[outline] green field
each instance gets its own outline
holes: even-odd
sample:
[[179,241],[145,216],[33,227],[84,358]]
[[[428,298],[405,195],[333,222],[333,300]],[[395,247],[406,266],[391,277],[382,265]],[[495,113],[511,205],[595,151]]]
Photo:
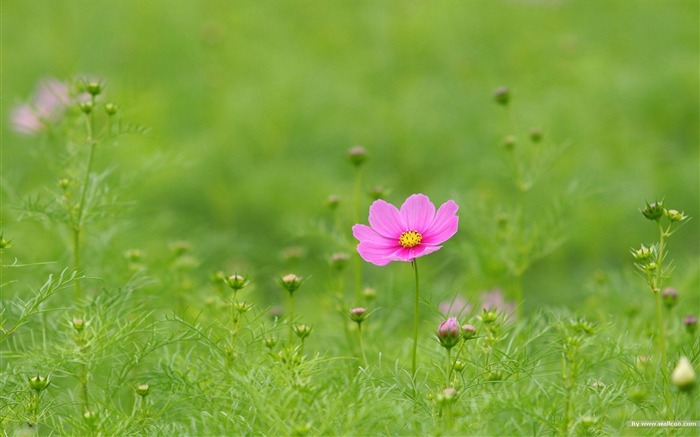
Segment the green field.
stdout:
[[[684,317],[700,313],[700,8],[697,0],[344,1],[162,0],[1,0],[0,232],[0,421],[4,435],[666,435],[695,435],[700,425],[698,390],[681,393],[668,378],[682,355],[700,370],[700,340],[684,326]],[[459,230],[440,251],[420,259],[418,371],[412,372],[415,278],[411,263],[397,262],[381,267],[360,260],[351,227],[368,223],[369,207],[377,197],[399,207],[413,193],[427,194],[436,206],[453,199],[459,206]],[[65,84],[75,97],[37,131],[18,133],[14,117],[19,106],[36,103],[38,88],[50,78]],[[466,365],[461,371],[448,365],[435,333],[447,316],[439,307],[464,300],[472,306],[457,316],[477,328],[477,335],[449,352]],[[659,243],[659,227],[671,223],[673,232],[654,251],[659,267],[639,275],[631,251]],[[689,218],[676,222],[647,220],[640,211],[661,200]],[[303,278],[292,311],[279,279],[291,272]],[[695,420],[695,428],[632,427],[637,420]],[[661,307],[647,280],[678,291],[678,304]],[[480,311],[486,292],[502,292],[495,323]],[[365,306],[371,314],[359,333],[347,312]],[[234,294],[221,278],[241,274],[251,283]],[[360,144],[367,160],[355,167],[347,153]],[[309,338],[299,339],[290,329],[302,323],[313,328]],[[48,387],[36,391],[27,380],[37,376],[50,378]],[[84,94],[89,84],[99,84],[91,111]],[[498,102],[499,87],[508,87],[508,103]],[[346,266],[331,261],[339,252],[348,257]],[[251,311],[236,313],[241,301],[253,304]],[[116,104],[116,114],[107,116],[104,104]],[[138,385],[149,384],[149,394],[140,396]]]

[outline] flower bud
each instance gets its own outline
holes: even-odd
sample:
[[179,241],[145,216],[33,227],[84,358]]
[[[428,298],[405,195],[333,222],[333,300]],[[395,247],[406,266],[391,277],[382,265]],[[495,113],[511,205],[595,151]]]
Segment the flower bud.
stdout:
[[354,146],[348,150],[347,156],[350,161],[355,167],[359,167],[366,161],[367,157],[367,153],[364,147],[360,146]]
[[601,381],[596,380],[591,383],[591,388],[592,388],[596,390],[604,390],[606,386],[602,381]]
[[49,380],[45,377],[37,375],[29,378],[28,380],[30,388],[38,393],[42,391],[47,388],[49,384]]
[[543,132],[541,128],[532,128],[530,131],[530,138],[533,143],[538,143],[542,140],[543,136]]
[[389,193],[389,190],[385,189],[384,187],[378,186],[374,186],[370,188],[369,188],[367,193],[372,200],[377,200],[381,199],[386,198]]
[[335,210],[338,206],[340,202],[340,197],[337,195],[329,195],[326,202],[327,207],[331,210]]
[[697,379],[695,372],[690,362],[687,357],[681,356],[679,361],[671,376],[671,381],[676,387],[682,391],[690,391],[695,386]]
[[89,93],[90,95],[95,96],[99,95],[102,91],[103,87],[101,83],[96,81],[91,81],[85,84],[85,91]]
[[503,86],[497,88],[494,92],[494,98],[497,103],[502,105],[505,106],[509,103],[510,99],[510,91],[507,87]]
[[502,143],[503,148],[508,151],[512,151],[515,147],[517,141],[515,136],[511,135],[507,135],[503,140]]
[[64,191],[68,189],[71,183],[71,180],[68,178],[63,178],[58,181],[58,186]]
[[671,287],[668,287],[663,290],[662,295],[662,299],[664,304],[667,308],[671,308],[677,304],[678,298],[678,293],[676,289]]
[[691,334],[694,334],[697,328],[697,323],[698,321],[696,316],[691,314],[684,317],[683,322],[687,332]]
[[339,252],[340,253],[335,253],[331,255],[330,260],[331,266],[338,271],[342,271],[347,265],[349,260],[349,256],[347,253]]
[[456,398],[457,392],[454,388],[448,387],[441,391],[436,397],[437,402],[444,405],[452,403]]
[[462,334],[465,340],[467,340],[475,337],[477,330],[473,325],[469,324],[465,324],[461,326],[462,332]]
[[237,312],[242,314],[251,310],[253,306],[252,304],[244,302],[245,301],[234,302],[234,308]]
[[452,317],[441,323],[437,331],[437,336],[439,341],[441,345],[447,349],[451,349],[453,347],[459,342],[461,334],[461,328],[456,318]]
[[128,250],[124,252],[124,257],[130,262],[135,263],[141,261],[143,257],[143,252],[139,249],[128,249]]
[[304,324],[298,324],[293,327],[293,330],[298,337],[302,340],[309,336],[312,330],[312,327],[308,325]]
[[354,308],[350,310],[350,316],[351,320],[359,324],[361,324],[367,317],[367,309],[365,308],[357,307],[359,308]]
[[149,393],[150,388],[148,384],[139,384],[139,385],[135,387],[135,390],[138,395],[142,397],[146,397]]
[[647,202],[645,207],[641,211],[646,218],[650,220],[658,220],[665,214],[665,210],[663,206],[663,201],[657,201],[650,204]]
[[688,218],[687,217],[683,212],[680,212],[676,210],[671,209],[666,211],[666,215],[671,222],[679,222],[684,220]]
[[649,248],[643,245],[638,249],[634,250],[633,248],[632,253],[632,254],[635,259],[641,262],[651,259],[654,254],[654,252],[653,248]]
[[464,361],[458,359],[454,362],[453,369],[458,372],[459,372],[463,371],[466,367],[466,363]]
[[270,349],[274,348],[277,343],[277,338],[274,336],[270,336],[272,337],[267,337],[263,339],[263,344],[269,349]]
[[481,319],[483,323],[488,324],[494,323],[497,319],[497,311],[484,308],[481,315]]
[[180,240],[181,241],[174,241],[169,244],[169,247],[176,257],[183,255],[191,250],[191,245],[188,241],[184,241]]
[[94,104],[90,101],[84,101],[86,102],[81,102],[79,105],[81,111],[85,114],[89,114],[93,111],[94,107]]
[[234,293],[242,289],[247,286],[249,282],[246,277],[238,274],[235,274],[224,278],[224,282],[234,291]]
[[89,410],[84,412],[83,416],[86,422],[87,422],[90,424],[94,423],[97,417],[97,413]]
[[375,289],[370,287],[367,287],[363,289],[363,296],[368,300],[372,300],[376,298],[376,291]]
[[294,274],[288,274],[279,279],[279,285],[286,290],[292,295],[300,286],[302,282],[302,278],[301,278]]
[[115,104],[111,103],[107,103],[106,105],[105,103],[105,112],[106,112],[108,116],[112,116],[116,114],[118,109],[118,108]]
[[0,250],[3,249],[7,249],[11,247],[12,247],[12,240],[8,240],[4,239],[3,235],[4,234],[0,233]]
[[74,318],[72,321],[72,326],[77,332],[81,332],[84,330],[85,326],[85,322],[83,319],[79,318]]

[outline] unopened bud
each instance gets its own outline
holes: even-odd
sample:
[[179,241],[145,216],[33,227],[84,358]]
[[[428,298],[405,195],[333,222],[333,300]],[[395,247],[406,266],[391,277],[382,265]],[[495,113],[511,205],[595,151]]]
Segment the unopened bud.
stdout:
[[150,388],[148,384],[141,384],[137,386],[136,385],[135,390],[136,392],[139,396],[144,397],[148,395],[150,390]]
[[535,143],[539,143],[542,140],[543,136],[543,132],[541,128],[532,128],[530,131],[530,137],[531,141]]
[[234,291],[234,293],[242,289],[248,285],[248,281],[246,277],[238,274],[235,274],[224,278],[224,282]]
[[436,397],[437,402],[444,405],[452,403],[456,399],[457,391],[453,388],[449,387],[441,391]]
[[650,259],[653,256],[654,252],[652,248],[649,248],[643,245],[638,249],[633,249],[632,252],[633,257],[637,260],[643,262]]
[[457,359],[454,363],[453,368],[455,371],[460,372],[466,368],[466,364],[464,361]]
[[507,135],[509,136],[504,137],[502,144],[505,150],[510,151],[512,151],[515,147],[517,141],[515,136],[511,135]]
[[28,380],[30,388],[38,393],[42,391],[47,388],[49,384],[49,380],[45,377],[37,375],[29,378]]
[[679,222],[684,220],[688,218],[687,217],[683,212],[680,212],[676,210],[671,209],[666,211],[666,214],[668,218],[671,222]]
[[497,319],[497,311],[484,308],[480,317],[483,323],[488,324],[494,323]]
[[347,151],[348,158],[353,165],[357,167],[361,166],[365,162],[367,158],[367,153],[364,147],[360,146],[354,146]]
[[143,258],[143,254],[141,250],[137,249],[127,249],[129,250],[125,251],[124,256],[128,261],[133,263],[138,262]]
[[83,331],[85,327],[85,323],[84,319],[78,318],[76,318],[72,320],[72,326],[77,332],[81,332]]
[[662,295],[662,299],[664,304],[667,308],[671,308],[677,304],[678,300],[678,293],[676,289],[671,287],[663,289]]
[[671,381],[676,387],[682,391],[690,391],[695,385],[697,381],[696,374],[688,358],[684,356],[681,356],[679,361],[672,373],[671,377]]
[[90,101],[84,101],[86,102],[81,102],[79,105],[81,111],[85,114],[89,114],[93,111],[94,107],[94,104]]
[[691,314],[684,317],[683,322],[687,332],[691,334],[694,334],[697,328],[697,325],[698,321],[696,316]]
[[279,285],[286,290],[292,295],[300,286],[302,282],[302,278],[301,278],[294,274],[288,274],[279,279]]
[[367,309],[365,308],[357,307],[359,308],[354,308],[350,310],[350,316],[351,320],[359,324],[361,324],[367,317]]
[[509,103],[510,99],[510,89],[504,86],[502,86],[497,88],[494,92],[494,98],[497,103],[505,106]]
[[459,342],[461,334],[461,328],[459,323],[456,318],[452,317],[441,323],[437,331],[437,336],[439,341],[441,345],[447,349],[451,349],[453,347]]
[[302,340],[309,336],[312,330],[312,327],[308,325],[304,324],[298,324],[293,327],[293,330],[298,337]]
[[337,195],[329,195],[327,199],[326,204],[327,205],[329,209],[334,210],[337,208],[340,202],[340,197]]
[[2,232],[0,232],[0,250],[3,249],[7,249],[11,247],[12,247],[12,240],[6,240],[4,237]]
[[349,261],[349,256],[347,253],[339,252],[340,253],[335,253],[331,255],[330,260],[331,266],[337,270],[342,271],[347,265]]
[[99,95],[102,91],[103,87],[101,83],[94,81],[90,81],[92,82],[88,82],[85,86],[85,91],[89,93],[90,95],[95,96]]
[[370,287],[367,287],[363,289],[363,296],[368,300],[372,300],[376,298],[376,291],[375,289]]
[[66,178],[63,178],[58,181],[58,185],[63,191],[67,190],[71,183],[70,179]]
[[247,303],[243,301],[239,301],[234,303],[234,309],[241,314],[249,311],[252,309],[253,305],[249,303]]
[[390,191],[381,186],[374,186],[370,188],[369,188],[367,193],[372,200],[377,200],[386,198]]
[[469,339],[474,338],[477,332],[476,327],[470,324],[465,324],[461,326],[462,332],[462,334],[465,339]]
[[645,207],[641,211],[646,218],[650,220],[657,220],[661,218],[665,214],[665,210],[663,206],[663,201],[657,201],[650,204],[647,202]]
[[267,337],[263,339],[263,344],[269,349],[270,349],[274,348],[277,343],[277,338],[273,336],[269,337]]
[[112,116],[116,114],[118,110],[118,108],[115,104],[111,103],[107,103],[106,105],[105,103],[105,112],[106,112],[108,116]]

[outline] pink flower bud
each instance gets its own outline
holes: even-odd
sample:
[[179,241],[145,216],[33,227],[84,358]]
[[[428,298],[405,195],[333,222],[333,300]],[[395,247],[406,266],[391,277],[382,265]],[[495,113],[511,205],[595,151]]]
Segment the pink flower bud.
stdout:
[[440,325],[437,331],[437,335],[440,342],[443,347],[449,349],[456,345],[460,339],[461,333],[461,328],[459,323],[456,318],[449,318]]

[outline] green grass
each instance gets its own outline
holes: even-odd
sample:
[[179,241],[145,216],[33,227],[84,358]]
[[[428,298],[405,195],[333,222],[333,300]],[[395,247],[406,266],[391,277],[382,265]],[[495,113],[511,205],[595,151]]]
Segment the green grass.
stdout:
[[[688,395],[674,390],[659,362],[655,300],[628,251],[658,241],[656,228],[638,210],[657,198],[691,217],[668,241],[668,285],[679,290],[679,304],[663,311],[669,372],[683,354],[699,369],[700,344],[683,326],[682,318],[700,309],[699,40],[697,1],[217,1],[7,1],[2,1],[1,166],[0,230],[10,246],[1,249],[0,418],[5,435],[667,435],[669,428],[631,428],[628,420],[700,420],[697,390]],[[380,267],[357,261],[351,225],[366,221],[371,198],[363,192],[381,185],[390,203],[399,204],[412,193],[426,193],[436,205],[453,198],[459,206],[460,230],[439,252],[421,260],[421,297],[417,378],[411,381],[414,272],[403,262]],[[43,78],[101,78],[106,87],[98,102],[116,102],[124,134],[99,139],[91,171],[78,270],[74,274],[72,216],[61,207],[58,180],[69,177],[73,197],[82,193],[87,158],[84,122],[77,108],[47,135],[24,136],[12,131],[9,119],[13,106],[29,100],[39,80]],[[478,336],[459,352],[466,368],[446,383],[445,354],[433,334],[445,317],[437,307],[458,294],[477,307],[459,320],[476,325]],[[482,292],[500,288],[509,301],[524,295],[517,319],[492,330],[478,318]],[[301,352],[288,350],[287,295],[276,282],[290,271],[306,279],[295,295],[295,321],[313,326]],[[218,272],[246,274],[252,283],[236,296],[255,305],[234,323],[226,286],[210,278]],[[361,168],[361,204],[354,210],[355,173],[345,154],[356,143],[368,149],[368,160]],[[354,306],[366,306],[372,313],[362,328],[369,367],[362,365],[358,333],[346,313]],[[48,388],[36,395],[26,381],[37,374],[51,378]],[[505,84],[513,96],[507,108],[494,102],[493,91]],[[344,270],[334,270],[328,259],[339,251],[352,256]],[[374,299],[355,298],[356,286],[375,288]],[[328,195],[341,196],[337,210],[327,208]],[[543,129],[543,141],[530,141],[531,128]],[[517,138],[513,152],[502,146],[507,135]],[[458,390],[452,402],[442,392],[448,384]],[[83,332],[71,327],[76,317],[88,322]],[[134,389],[145,382],[151,389],[144,399]],[[695,429],[673,429],[674,435],[694,435]],[[279,341],[271,351],[262,343],[273,336]],[[524,179],[534,183],[524,191],[517,188]],[[282,308],[281,320],[269,316]]]

